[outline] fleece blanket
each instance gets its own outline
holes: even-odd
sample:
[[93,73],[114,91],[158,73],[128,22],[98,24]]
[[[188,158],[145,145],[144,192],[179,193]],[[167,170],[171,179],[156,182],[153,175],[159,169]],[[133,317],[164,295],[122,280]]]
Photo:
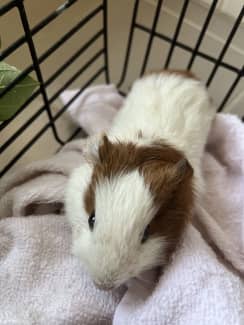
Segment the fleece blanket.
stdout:
[[[95,129],[91,130],[93,136],[87,139],[76,140],[66,145],[54,156],[47,160],[35,162],[7,175],[0,183],[0,324],[12,325],[47,324],[83,324],[121,324],[203,325],[207,324],[220,325],[231,325],[244,324],[244,188],[244,126],[238,118],[232,115],[218,114],[211,131],[203,162],[203,168],[208,190],[197,207],[193,223],[188,227],[182,243],[175,253],[170,263],[159,279],[153,271],[148,273],[141,278],[131,281],[127,286],[111,292],[103,292],[95,288],[79,261],[70,254],[71,230],[64,216],[63,201],[66,182],[72,170],[82,162],[84,152],[90,148],[91,141],[96,141],[98,135]],[[76,102],[79,109],[71,116],[84,127],[85,121],[81,118],[82,108],[86,109],[90,121],[99,122],[98,132],[108,128],[108,121],[102,111],[112,106],[108,91],[107,97],[99,97],[105,88],[91,87],[85,98],[82,94]],[[112,86],[113,102],[118,104],[124,101]],[[94,110],[94,100],[97,106],[101,98],[101,110]],[[70,92],[63,94],[63,101],[69,100]],[[117,105],[110,116],[110,124],[114,115]]]

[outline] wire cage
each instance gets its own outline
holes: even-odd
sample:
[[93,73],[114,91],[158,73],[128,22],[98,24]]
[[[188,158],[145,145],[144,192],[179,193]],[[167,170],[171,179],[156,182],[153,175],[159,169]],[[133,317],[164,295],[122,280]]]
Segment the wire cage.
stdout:
[[[244,72],[243,57],[236,60],[228,60],[228,54],[235,38],[241,39],[240,30],[244,14],[244,6],[238,15],[229,24],[229,29],[224,31],[224,41],[213,54],[204,50],[204,43],[211,26],[215,21],[216,9],[219,1],[214,0],[199,18],[200,22],[200,28],[192,37],[189,45],[180,35],[186,33],[185,24],[193,1],[185,0],[177,1],[178,13],[174,18],[175,24],[170,25],[171,32],[165,32],[165,27],[159,26],[166,21],[162,15],[170,12],[163,0],[147,1],[150,5],[150,18],[143,19],[142,13],[145,0],[128,1],[131,11],[128,24],[124,25],[126,35],[122,42],[122,34],[111,40],[109,35],[112,28],[109,5],[111,1],[89,1],[91,8],[86,12],[79,7],[82,1],[76,0],[68,0],[64,3],[59,4],[57,8],[38,20],[38,24],[33,24],[31,14],[26,7],[26,0],[13,0],[6,2],[0,7],[0,15],[2,20],[14,11],[18,18],[22,33],[4,48],[3,30],[1,30],[2,46],[0,57],[0,61],[7,61],[14,55],[20,56],[19,49],[24,47],[28,53],[27,58],[28,63],[14,81],[1,91],[0,97],[4,96],[8,91],[29,74],[34,74],[39,83],[38,87],[35,91],[13,116],[0,124],[1,142],[0,152],[1,156],[1,177],[8,171],[48,132],[59,147],[77,136],[81,130],[73,126],[65,138],[62,128],[59,124],[59,120],[68,108],[78,97],[86,87],[99,82],[116,84],[121,93],[126,93],[131,82],[152,68],[156,69],[176,67],[182,69],[197,70],[197,66],[202,67],[202,62],[208,63],[208,69],[203,68],[201,76],[210,90],[214,83],[218,84],[223,81],[219,71],[228,72],[231,76],[224,84],[218,102],[218,110],[222,111],[243,81]],[[52,33],[52,27],[56,20],[62,21],[63,17],[70,11],[73,6],[77,6],[75,18],[64,23],[57,38],[49,43],[48,47],[43,50],[41,46],[37,46],[36,39],[44,30],[44,37]],[[64,105],[54,108],[54,104],[64,90],[73,86],[75,82],[79,91]],[[66,50],[67,57],[57,66],[55,57],[70,40],[76,37],[76,48]],[[19,145],[18,140],[25,131],[31,129],[29,140]],[[46,121],[37,131],[34,126],[35,122],[42,115],[46,115]],[[49,74],[45,73],[45,63],[51,58],[54,68]],[[39,107],[35,107],[27,116],[23,114],[39,98]],[[50,90],[57,79],[66,74],[69,78],[62,79],[51,93]],[[117,76],[113,73],[114,66],[118,65],[118,61],[118,55],[121,62]],[[177,51],[181,51],[180,60],[174,63],[174,55]],[[114,54],[113,49],[120,45],[119,55]],[[91,33],[85,33],[86,27],[91,24]],[[116,6],[120,18],[120,0]],[[144,37],[142,42],[138,37],[138,33]],[[14,147],[10,154],[5,153]],[[88,52],[93,47],[93,53]],[[7,159],[2,159],[6,155]]]

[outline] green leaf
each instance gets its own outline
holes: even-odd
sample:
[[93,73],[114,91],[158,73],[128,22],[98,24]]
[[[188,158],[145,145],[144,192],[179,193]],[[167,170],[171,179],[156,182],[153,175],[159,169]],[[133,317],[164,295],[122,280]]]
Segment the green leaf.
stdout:
[[[20,81],[3,96],[0,99],[0,122],[8,119],[16,113],[21,106],[30,96],[39,83],[33,79],[29,76],[27,76]],[[20,71],[14,67],[9,65],[4,62],[0,62],[0,94],[20,73]]]

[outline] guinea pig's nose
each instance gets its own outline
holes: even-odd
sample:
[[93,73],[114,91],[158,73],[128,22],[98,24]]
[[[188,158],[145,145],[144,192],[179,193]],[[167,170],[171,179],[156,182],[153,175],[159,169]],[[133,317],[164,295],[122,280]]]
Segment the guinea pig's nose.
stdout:
[[113,289],[114,287],[113,285],[109,284],[103,284],[94,282],[95,286],[99,289],[104,291],[108,291]]

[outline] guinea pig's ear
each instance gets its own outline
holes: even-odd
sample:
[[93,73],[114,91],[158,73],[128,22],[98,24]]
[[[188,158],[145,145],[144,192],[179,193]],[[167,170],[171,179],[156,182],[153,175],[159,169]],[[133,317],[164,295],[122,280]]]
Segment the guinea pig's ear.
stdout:
[[177,183],[179,183],[184,180],[192,177],[193,175],[193,169],[192,167],[186,158],[183,158],[177,162],[174,167],[174,178]]

